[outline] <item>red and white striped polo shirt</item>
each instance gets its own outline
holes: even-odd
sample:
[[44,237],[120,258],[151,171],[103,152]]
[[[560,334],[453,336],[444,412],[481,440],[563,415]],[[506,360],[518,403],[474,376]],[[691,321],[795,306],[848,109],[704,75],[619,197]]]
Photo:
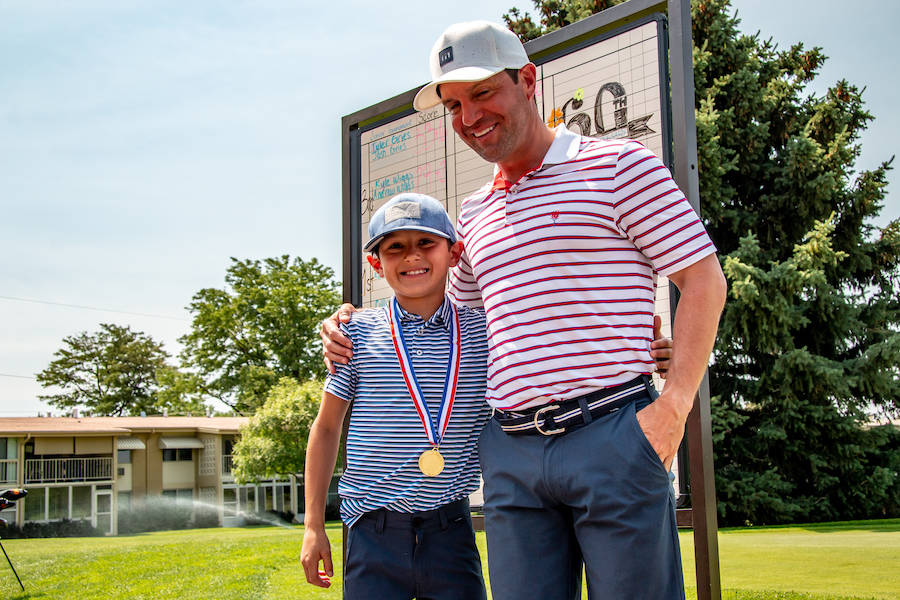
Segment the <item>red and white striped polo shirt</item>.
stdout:
[[487,401],[501,409],[524,408],[574,397],[624,382],[654,370],[650,352],[656,273],[670,275],[716,251],[699,219],[659,158],[638,142],[627,140],[600,140],[578,136],[560,125],[541,166],[511,185],[500,176],[463,201],[457,227],[466,249],[462,261],[451,273],[449,293],[457,303],[485,307],[488,331],[489,357]]

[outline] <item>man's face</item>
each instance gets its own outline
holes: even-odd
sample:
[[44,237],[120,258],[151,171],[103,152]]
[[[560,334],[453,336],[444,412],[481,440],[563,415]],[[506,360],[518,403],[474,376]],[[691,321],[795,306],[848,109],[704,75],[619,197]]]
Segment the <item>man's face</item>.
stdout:
[[501,72],[485,80],[472,83],[465,82],[445,83],[439,86],[442,103],[451,115],[453,128],[462,140],[485,160],[501,164],[518,156],[529,143],[529,119],[534,108],[531,97],[534,77],[531,78],[532,64],[520,70],[519,82],[515,84],[507,73]]

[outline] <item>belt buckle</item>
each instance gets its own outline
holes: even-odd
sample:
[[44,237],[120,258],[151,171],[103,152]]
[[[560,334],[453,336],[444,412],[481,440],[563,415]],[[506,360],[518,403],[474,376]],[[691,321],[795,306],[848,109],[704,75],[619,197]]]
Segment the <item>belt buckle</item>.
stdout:
[[545,436],[549,436],[565,432],[565,428],[559,428],[545,431],[538,422],[541,415],[550,410],[558,410],[561,406],[553,404],[543,407],[537,410],[534,415],[533,423],[536,431]]

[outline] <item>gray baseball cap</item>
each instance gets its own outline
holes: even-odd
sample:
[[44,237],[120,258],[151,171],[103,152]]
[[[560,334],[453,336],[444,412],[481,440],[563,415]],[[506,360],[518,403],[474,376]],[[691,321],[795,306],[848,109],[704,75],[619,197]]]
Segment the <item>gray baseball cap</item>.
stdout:
[[368,226],[369,240],[364,247],[364,251],[371,252],[377,247],[383,237],[395,231],[404,230],[413,230],[431,233],[447,239],[456,243],[456,236],[455,229],[444,207],[435,199],[427,195],[415,193],[401,193],[392,198],[375,212]]

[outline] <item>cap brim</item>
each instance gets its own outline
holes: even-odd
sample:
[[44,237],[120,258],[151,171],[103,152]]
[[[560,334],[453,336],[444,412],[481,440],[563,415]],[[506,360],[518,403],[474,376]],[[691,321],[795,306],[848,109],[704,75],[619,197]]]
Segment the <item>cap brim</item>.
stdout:
[[429,109],[441,103],[441,99],[437,92],[437,87],[443,83],[464,82],[472,82],[481,81],[495,75],[505,69],[503,68],[498,69],[495,67],[488,68],[471,66],[469,67],[464,67],[447,72],[437,79],[426,85],[417,93],[413,101],[414,110],[421,111]]
[[407,230],[412,230],[424,232],[436,235],[455,243],[456,239],[450,237],[445,233],[436,229],[422,226],[401,225],[393,229],[387,230],[380,235],[369,240],[365,245],[363,249],[364,252],[371,252],[380,242],[386,236],[396,231]]

